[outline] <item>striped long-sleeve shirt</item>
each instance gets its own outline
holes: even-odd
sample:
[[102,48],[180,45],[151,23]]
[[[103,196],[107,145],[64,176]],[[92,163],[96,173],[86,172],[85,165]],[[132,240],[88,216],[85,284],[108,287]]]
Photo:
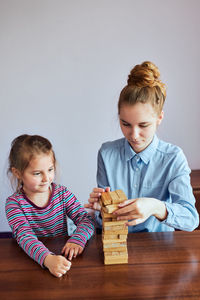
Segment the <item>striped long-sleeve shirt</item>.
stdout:
[[33,259],[42,266],[46,256],[51,253],[38,238],[41,237],[54,237],[67,235],[67,217],[73,220],[73,221],[77,227],[73,235],[68,240],[68,242],[75,243],[83,247],[90,238],[94,232],[94,223],[92,219],[76,198],[66,187],[59,185],[53,183],[51,196],[46,207],[39,207],[33,204],[26,196],[23,192],[15,193],[6,200],[6,215],[13,234],[21,248]]

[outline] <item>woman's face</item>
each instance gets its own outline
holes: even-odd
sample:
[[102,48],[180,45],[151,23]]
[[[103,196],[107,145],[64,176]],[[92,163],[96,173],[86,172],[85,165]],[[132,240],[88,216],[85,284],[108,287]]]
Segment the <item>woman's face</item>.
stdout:
[[125,104],[121,106],[119,115],[120,125],[122,132],[135,152],[138,153],[144,150],[151,142],[158,126],[161,122],[163,118],[163,110],[159,116],[155,111],[151,103],[137,103],[133,105]]

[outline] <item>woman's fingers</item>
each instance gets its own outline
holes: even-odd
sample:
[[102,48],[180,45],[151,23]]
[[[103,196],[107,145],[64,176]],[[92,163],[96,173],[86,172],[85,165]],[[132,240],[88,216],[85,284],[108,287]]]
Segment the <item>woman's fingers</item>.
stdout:
[[135,202],[135,199],[131,199],[133,200],[127,200],[117,206],[120,207],[115,211],[112,213],[116,215],[121,215],[126,214],[131,212],[135,213],[136,210],[134,202]]

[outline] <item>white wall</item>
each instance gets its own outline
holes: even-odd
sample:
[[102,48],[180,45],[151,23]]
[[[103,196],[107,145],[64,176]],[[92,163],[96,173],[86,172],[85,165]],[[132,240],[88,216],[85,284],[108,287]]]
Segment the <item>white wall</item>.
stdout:
[[18,135],[25,133],[44,135],[52,141],[61,169],[61,182],[70,188],[83,203],[87,201],[89,193],[96,181],[96,158],[98,149],[102,142],[121,137],[117,119],[117,102],[120,91],[125,84],[130,69],[136,64],[146,60],[151,60],[157,64],[160,69],[163,81],[168,85],[168,93],[165,109],[165,119],[159,131],[160,137],[182,147],[188,159],[190,167],[194,169],[200,168],[199,142],[200,119],[199,93],[200,47],[200,20],[199,16],[200,0],[103,0],[99,1],[91,0],[0,0],[0,163],[0,231],[9,230],[5,216],[4,207],[6,197],[11,193],[6,174],[6,163],[11,141]]

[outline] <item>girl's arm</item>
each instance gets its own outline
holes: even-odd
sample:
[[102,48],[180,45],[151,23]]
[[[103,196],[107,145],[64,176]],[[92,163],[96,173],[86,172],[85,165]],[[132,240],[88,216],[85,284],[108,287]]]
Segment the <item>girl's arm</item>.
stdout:
[[65,201],[66,213],[69,218],[73,221],[76,226],[76,229],[74,233],[69,239],[67,243],[74,243],[84,248],[86,243],[94,233],[94,221],[92,218],[76,198],[70,191],[66,189],[64,197],[65,197]]
[[52,274],[57,277],[60,277],[66,273],[71,267],[71,263],[67,259],[60,255],[55,255],[46,248],[43,243],[39,241],[37,237],[31,228],[31,227],[18,203],[15,199],[10,197],[6,202],[6,215],[13,234],[19,245],[29,256],[43,267],[47,267]]
[[12,230],[13,235],[20,247],[33,259],[42,266],[45,258],[48,255],[52,253],[45,247],[43,243],[39,241],[37,237],[31,228],[31,227],[23,212],[23,211],[17,201],[13,198],[9,197],[6,202],[6,214],[8,222]]

